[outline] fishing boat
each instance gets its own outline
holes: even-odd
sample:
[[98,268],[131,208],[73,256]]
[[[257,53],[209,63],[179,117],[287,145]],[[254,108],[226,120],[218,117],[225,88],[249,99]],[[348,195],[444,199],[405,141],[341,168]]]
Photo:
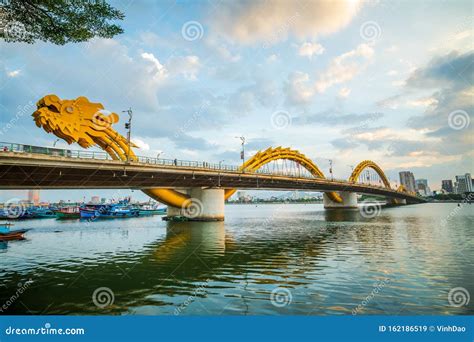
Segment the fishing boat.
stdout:
[[55,218],[56,216],[55,212],[52,210],[48,208],[40,207],[34,207],[30,209],[31,214],[31,218]]
[[56,217],[59,219],[78,219],[81,217],[80,212],[80,207],[78,206],[66,206],[60,208],[55,211]]
[[121,203],[115,203],[113,204],[87,205],[83,207],[79,208],[80,214],[81,219],[93,219],[122,218],[139,217],[139,209],[131,207],[127,204]]
[[10,227],[13,225],[9,223],[3,223],[1,224],[0,225],[0,241],[17,240],[25,239],[23,235],[30,229],[10,230]]
[[101,204],[88,204],[84,206],[79,208],[80,214],[80,218],[83,219],[95,219],[99,217],[107,211],[107,205]]
[[0,211],[0,219],[15,220],[29,219],[42,218],[52,218],[56,217],[55,212],[49,208],[43,207],[35,207],[16,207],[19,209],[9,209],[5,208]]
[[164,207],[161,208],[156,205],[151,204],[147,203],[148,204],[143,204],[139,206],[139,215],[142,216],[162,215],[164,215],[167,213],[167,209],[168,208]]

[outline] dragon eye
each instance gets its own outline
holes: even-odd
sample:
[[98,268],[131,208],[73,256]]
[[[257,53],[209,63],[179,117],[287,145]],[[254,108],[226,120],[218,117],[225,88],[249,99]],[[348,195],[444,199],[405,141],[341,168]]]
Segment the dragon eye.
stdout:
[[74,110],[72,106],[68,106],[67,108],[66,106],[66,111],[69,113],[73,113],[73,109]]

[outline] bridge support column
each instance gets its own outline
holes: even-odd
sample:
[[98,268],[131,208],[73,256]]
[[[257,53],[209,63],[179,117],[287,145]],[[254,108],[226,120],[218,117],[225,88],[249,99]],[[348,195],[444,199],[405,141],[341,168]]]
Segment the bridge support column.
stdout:
[[224,195],[224,189],[212,189],[192,188],[185,191],[191,198],[191,204],[186,208],[179,208],[168,206],[167,220],[177,220],[200,221],[224,221],[224,208],[225,204]]
[[327,209],[358,209],[357,194],[353,192],[341,192],[339,193],[342,199],[342,203],[338,203],[333,201],[325,194],[323,194],[323,198],[324,208]]

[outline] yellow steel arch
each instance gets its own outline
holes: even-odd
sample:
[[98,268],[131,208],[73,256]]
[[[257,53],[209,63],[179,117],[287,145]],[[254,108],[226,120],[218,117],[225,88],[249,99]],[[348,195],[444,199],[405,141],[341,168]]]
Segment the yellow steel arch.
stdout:
[[[256,171],[267,163],[278,160],[290,160],[296,162],[311,173],[316,178],[326,179],[321,170],[308,158],[303,154],[296,150],[292,150],[289,148],[284,148],[280,147],[274,148],[271,147],[263,151],[260,151],[242,165],[241,170],[253,172]],[[340,203],[342,202],[342,198],[335,192],[328,192],[327,194],[331,200]],[[227,199],[235,193],[237,189],[228,189],[225,193],[225,199]]]
[[354,168],[354,169],[350,177],[349,178],[349,182],[356,182],[361,174],[366,168],[370,168],[374,170],[381,178],[383,183],[384,183],[385,187],[391,189],[391,187],[390,183],[388,179],[381,168],[374,162],[369,160],[365,160],[361,162]]

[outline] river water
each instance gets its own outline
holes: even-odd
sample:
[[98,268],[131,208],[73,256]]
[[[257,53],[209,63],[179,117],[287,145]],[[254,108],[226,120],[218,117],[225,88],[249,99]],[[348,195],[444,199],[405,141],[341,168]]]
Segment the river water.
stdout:
[[351,314],[433,315],[474,314],[473,300],[467,301],[474,292],[473,262],[474,258],[474,205],[438,204],[433,203],[384,209],[373,218],[363,217],[359,211],[325,211],[321,204],[226,205],[226,222],[164,222],[159,216],[94,222],[60,221],[53,219],[21,221],[13,228],[32,228],[25,240],[0,244],[0,314],[229,315],[316,315]]

